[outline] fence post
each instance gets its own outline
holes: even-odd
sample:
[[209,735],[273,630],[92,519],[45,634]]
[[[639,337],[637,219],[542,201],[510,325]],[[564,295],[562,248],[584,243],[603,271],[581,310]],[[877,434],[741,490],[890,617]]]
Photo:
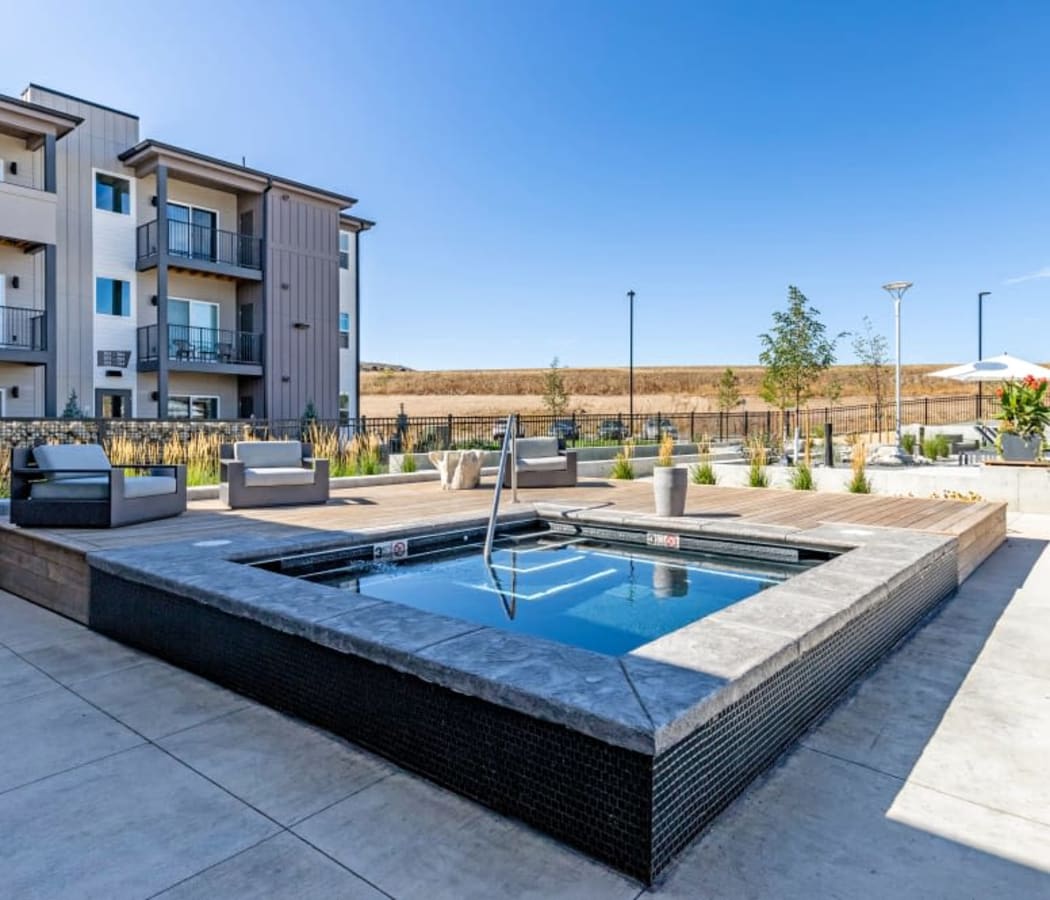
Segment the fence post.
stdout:
[[745,408],[743,415],[743,436],[746,442],[749,436],[748,410]]
[[695,442],[695,411],[690,411],[690,442]]
[[444,449],[451,449],[452,443],[453,415],[448,413],[447,420],[447,434]]
[[928,425],[929,423],[928,404],[929,406],[929,398],[928,396],[924,398],[924,425]]

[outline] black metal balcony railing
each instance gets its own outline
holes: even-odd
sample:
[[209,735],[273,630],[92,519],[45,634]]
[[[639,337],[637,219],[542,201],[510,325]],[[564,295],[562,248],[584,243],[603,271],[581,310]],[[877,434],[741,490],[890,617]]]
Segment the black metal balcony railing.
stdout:
[[[168,252],[170,257],[218,263],[257,270],[261,269],[262,243],[260,238],[187,222],[168,220]],[[156,256],[159,250],[159,223],[155,220],[137,227],[137,255],[140,260]]]
[[[166,349],[170,361],[210,364],[237,364],[258,365],[262,364],[262,335],[237,331],[180,325],[169,325]],[[158,325],[149,325],[137,329],[137,349],[139,362],[155,362],[164,349],[158,341]]]
[[0,349],[8,349],[41,351],[46,349],[46,312],[42,310],[16,307],[0,306]]

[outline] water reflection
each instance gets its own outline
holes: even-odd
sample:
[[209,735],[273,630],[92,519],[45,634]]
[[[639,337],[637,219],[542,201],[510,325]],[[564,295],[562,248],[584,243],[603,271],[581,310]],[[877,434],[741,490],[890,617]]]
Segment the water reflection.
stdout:
[[688,592],[689,585],[688,578],[688,570],[682,566],[654,563],[652,579],[654,595],[659,599],[685,596]]

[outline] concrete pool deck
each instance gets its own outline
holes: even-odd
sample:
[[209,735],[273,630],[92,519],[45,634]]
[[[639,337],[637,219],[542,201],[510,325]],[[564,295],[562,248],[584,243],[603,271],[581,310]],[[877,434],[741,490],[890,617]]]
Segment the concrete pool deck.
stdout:
[[[0,594],[0,834],[0,896],[53,897],[640,897],[642,886],[533,831],[430,784],[325,733],[260,706],[10,595]],[[710,827],[648,892],[665,897],[1050,896],[1050,551],[1050,516],[1012,516],[1009,538],[964,584],[933,620],[888,658]]]

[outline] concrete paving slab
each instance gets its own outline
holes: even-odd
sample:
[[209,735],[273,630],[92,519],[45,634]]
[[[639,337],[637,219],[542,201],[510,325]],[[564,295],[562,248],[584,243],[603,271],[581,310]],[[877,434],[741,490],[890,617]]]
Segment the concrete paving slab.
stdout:
[[969,673],[909,776],[912,782],[1019,816],[1050,825],[1050,778],[1046,777],[1050,744],[1050,682],[988,666],[976,666]]
[[[971,846],[964,840],[951,840],[921,826],[896,821],[888,815],[902,787],[902,781],[801,747],[739,799],[672,868],[654,893],[667,900],[713,898],[729,900],[812,900],[816,898],[893,898],[897,900],[956,900],[960,897],[1050,897],[1050,875]],[[1015,824],[1012,816],[1001,823]]]
[[73,685],[84,679],[129,668],[150,660],[149,656],[94,632],[83,630],[77,634],[66,639],[23,653],[25,659],[46,672],[58,681],[66,685]]
[[23,660],[15,653],[6,649],[0,649],[0,704],[32,695],[56,687],[55,681],[47,675]]
[[389,764],[326,732],[258,705],[253,706],[159,740],[159,744],[178,758],[256,808],[285,825],[294,823],[389,775],[394,770]]
[[6,592],[0,590],[0,643],[19,653],[48,645],[84,632],[83,627],[72,621]]
[[641,888],[635,883],[549,839],[455,795],[405,774],[397,774],[300,823],[293,830],[387,893],[402,900],[448,898],[452,900],[490,900],[495,897],[532,898],[603,898],[634,898]]
[[821,725],[803,737],[802,745],[902,778],[909,774],[969,671],[969,665],[953,660],[934,657],[909,643],[892,658],[892,665],[883,665],[860,685],[855,694],[837,707]]
[[148,897],[265,839],[278,827],[153,746],[143,746],[0,795],[0,833],[6,837],[0,846],[0,897],[49,900],[117,900]]
[[[1011,603],[1010,607],[999,620],[984,645],[981,657],[982,663],[1016,673],[1050,680],[1050,607]],[[1045,603],[1050,604],[1050,597],[1040,591],[1039,595]]]
[[140,665],[77,682],[75,687],[78,694],[147,738],[154,739],[191,727],[248,706],[251,701],[197,676],[158,660],[152,660]]
[[140,737],[64,688],[57,686],[50,690],[0,705],[0,791],[4,791],[106,756],[142,743]]
[[380,900],[384,895],[297,837],[287,832],[283,832],[157,895],[157,900],[284,900],[291,898],[298,900]]

